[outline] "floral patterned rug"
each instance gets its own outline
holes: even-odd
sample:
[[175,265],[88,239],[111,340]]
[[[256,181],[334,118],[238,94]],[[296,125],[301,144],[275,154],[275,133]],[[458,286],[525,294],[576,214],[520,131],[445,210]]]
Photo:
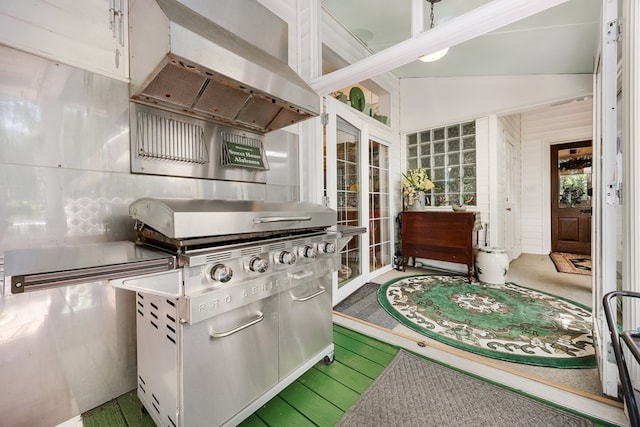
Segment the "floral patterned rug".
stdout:
[[591,330],[592,325],[590,308],[563,298],[510,283],[499,286],[475,281],[470,285],[463,276],[429,275],[417,275],[393,280],[382,285],[378,291],[378,301],[390,315],[406,326],[430,338],[463,350],[493,358],[517,363],[560,368],[594,368],[596,363]]

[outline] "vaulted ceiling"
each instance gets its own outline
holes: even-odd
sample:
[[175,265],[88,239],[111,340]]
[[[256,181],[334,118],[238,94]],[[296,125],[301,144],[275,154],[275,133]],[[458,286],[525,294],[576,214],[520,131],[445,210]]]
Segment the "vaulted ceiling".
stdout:
[[[428,77],[519,75],[550,74],[589,74],[593,71],[599,35],[600,0],[569,0],[561,4],[451,47],[446,56],[435,62],[427,63],[416,61],[401,65],[391,71],[399,78]],[[322,0],[323,7],[374,54],[390,48],[412,37],[412,18],[415,14],[415,6],[411,0]],[[441,0],[434,4],[435,27],[475,9],[490,4],[493,0]],[[430,26],[430,2],[423,0],[423,22],[416,24],[427,30]]]

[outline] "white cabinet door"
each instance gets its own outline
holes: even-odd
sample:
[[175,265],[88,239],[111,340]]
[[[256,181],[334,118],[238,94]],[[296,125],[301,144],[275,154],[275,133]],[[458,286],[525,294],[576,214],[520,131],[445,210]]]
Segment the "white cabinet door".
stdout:
[[37,0],[33,1],[0,1],[0,43],[31,53],[73,66],[123,80],[128,80],[128,53],[127,8],[128,0]]

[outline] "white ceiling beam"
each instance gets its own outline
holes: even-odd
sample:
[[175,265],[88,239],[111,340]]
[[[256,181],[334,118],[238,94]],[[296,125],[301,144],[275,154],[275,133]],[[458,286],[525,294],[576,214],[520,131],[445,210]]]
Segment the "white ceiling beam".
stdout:
[[328,74],[312,81],[310,85],[321,96],[387,72],[399,67],[417,60],[420,56],[433,53],[442,49],[451,47],[561,4],[569,0],[495,0],[457,17],[451,19],[429,30],[341,69]]
[[412,37],[416,36],[424,31],[424,0],[412,0],[411,5],[411,31]]

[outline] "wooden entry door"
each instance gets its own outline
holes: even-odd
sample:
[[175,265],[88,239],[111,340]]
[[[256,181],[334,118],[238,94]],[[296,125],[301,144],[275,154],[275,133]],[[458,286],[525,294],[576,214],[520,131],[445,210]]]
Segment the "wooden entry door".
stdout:
[[563,144],[551,146],[551,233],[552,251],[591,255],[592,179],[592,141],[583,141],[578,143]]

